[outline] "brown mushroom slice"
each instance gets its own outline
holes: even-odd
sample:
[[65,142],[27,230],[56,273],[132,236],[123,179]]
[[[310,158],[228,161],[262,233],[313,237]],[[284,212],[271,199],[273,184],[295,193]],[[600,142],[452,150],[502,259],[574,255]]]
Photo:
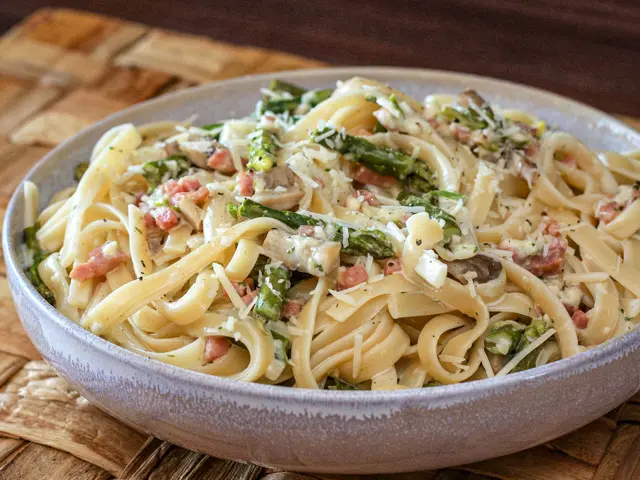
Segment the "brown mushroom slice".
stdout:
[[256,187],[256,193],[251,199],[266,206],[280,210],[289,210],[295,208],[304,196],[304,191],[301,187],[298,176],[286,166],[279,166],[272,169],[268,172],[256,172],[254,184]]
[[252,199],[257,202],[268,207],[280,210],[290,210],[294,208],[298,205],[304,194],[298,187],[291,187],[282,192],[274,191],[263,191],[254,195]]
[[448,274],[465,285],[468,283],[470,277],[469,273],[475,273],[473,279],[476,293],[486,302],[492,302],[497,300],[503,295],[506,284],[506,275],[499,261],[482,253],[468,259],[445,262],[448,268]]
[[469,107],[470,104],[474,104],[478,107],[484,107],[487,103],[485,99],[479,95],[477,91],[472,89],[465,89],[458,95],[457,99],[457,103],[465,107]]
[[468,272],[475,272],[474,283],[486,283],[499,277],[502,270],[502,266],[500,262],[489,256],[481,254],[478,254],[473,257],[462,260],[457,260],[446,262],[448,267],[448,274],[460,282],[466,284],[468,280]]
[[319,277],[328,275],[338,268],[340,260],[340,253],[341,245],[337,242],[328,242],[306,236],[291,234],[275,229],[267,234],[262,246],[262,253],[273,260],[282,262],[287,268],[307,273]]
[[185,155],[193,164],[200,168],[207,168],[207,160],[211,155],[215,148],[214,142],[206,140],[190,140],[178,143],[178,147],[181,153]]
[[288,188],[299,184],[299,180],[296,174],[287,166],[278,166],[266,172],[259,172],[255,175],[258,180],[262,180],[263,184],[263,189],[268,190],[272,190],[278,187]]

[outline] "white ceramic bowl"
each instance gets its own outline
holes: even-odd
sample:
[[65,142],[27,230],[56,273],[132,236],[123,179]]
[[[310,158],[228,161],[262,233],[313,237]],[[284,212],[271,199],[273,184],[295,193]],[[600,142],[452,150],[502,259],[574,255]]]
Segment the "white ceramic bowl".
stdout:
[[[15,252],[21,241],[23,203],[21,194],[15,194],[8,208],[3,231],[3,245],[9,282],[23,326],[42,355],[89,400],[128,424],[181,446],[218,456],[284,469],[313,472],[378,473],[437,468],[472,462],[521,450],[552,439],[588,423],[620,404],[640,388],[640,329],[572,358],[509,376],[458,385],[391,392],[314,391],[243,383],[183,370],[134,354],[91,334],[57,312],[37,295],[22,273]],[[503,81],[446,72],[384,68],[342,68],[282,73],[276,76],[309,87],[332,86],[336,80],[358,75],[384,81],[422,100],[426,93],[458,91],[465,87],[475,88],[492,101],[508,106],[526,109],[584,140],[590,147],[622,151],[640,148],[640,134],[601,112],[549,93]],[[162,97],[120,112],[84,131],[49,153],[26,177],[40,185],[43,200],[72,183],[71,166],[88,158],[91,148],[105,130],[119,123],[188,118],[195,112],[204,123],[252,111],[260,87],[277,75],[269,74],[216,83]]]

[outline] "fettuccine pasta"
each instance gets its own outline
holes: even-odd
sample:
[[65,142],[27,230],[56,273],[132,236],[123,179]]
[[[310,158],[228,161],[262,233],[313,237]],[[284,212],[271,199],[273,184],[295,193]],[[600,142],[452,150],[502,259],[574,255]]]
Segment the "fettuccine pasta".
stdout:
[[552,128],[528,112],[499,108],[469,89],[456,96],[431,95],[422,103],[375,81],[355,77],[328,90],[308,90],[276,79],[262,94],[253,115],[195,127],[190,121],[117,126],[102,135],[86,164],[76,166],[77,186],[57,193],[40,213],[38,186],[25,181],[25,266],[27,275],[42,296],[69,319],[128,350],[181,368],[245,381],[315,389],[386,390],[434,386],[506,375],[572,356],[630,330],[640,321],[640,156],[636,153],[593,152],[573,136]]

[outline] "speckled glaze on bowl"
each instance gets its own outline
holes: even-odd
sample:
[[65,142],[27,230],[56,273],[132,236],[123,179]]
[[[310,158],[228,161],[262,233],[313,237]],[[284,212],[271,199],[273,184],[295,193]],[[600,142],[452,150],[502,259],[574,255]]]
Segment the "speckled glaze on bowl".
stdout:
[[[15,194],[8,208],[3,230],[3,245],[9,282],[23,326],[42,355],[89,400],[130,425],[182,446],[217,456],[278,468],[310,472],[381,473],[437,468],[472,462],[528,448],[576,429],[606,413],[640,389],[640,329],[575,357],[539,368],[499,378],[451,386],[391,392],[348,392],[303,390],[244,383],[183,370],[136,355],[87,332],[44,302],[22,275],[15,251],[21,240],[23,204],[21,195]],[[310,87],[328,86],[357,74],[386,82],[418,98],[433,92],[455,92],[465,87],[474,87],[486,97],[507,106],[527,109],[584,140],[590,147],[623,151],[640,147],[640,134],[601,112],[546,92],[502,81],[447,72],[384,68],[344,68],[283,73],[276,76]],[[205,122],[251,112],[260,88],[276,75],[241,78],[183,91],[130,108],[91,127],[53,150],[26,177],[41,185],[41,198],[46,201],[54,192],[71,184],[71,166],[86,158],[103,131],[119,123],[186,118],[195,113]]]

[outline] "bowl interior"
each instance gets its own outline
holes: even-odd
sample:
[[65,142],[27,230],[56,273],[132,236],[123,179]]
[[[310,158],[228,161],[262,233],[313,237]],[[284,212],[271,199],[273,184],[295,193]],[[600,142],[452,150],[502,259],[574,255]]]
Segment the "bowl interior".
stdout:
[[[429,93],[455,93],[466,87],[474,88],[489,100],[505,107],[524,109],[574,135],[594,149],[625,151],[640,149],[640,134],[611,117],[599,111],[564,98],[539,90],[507,82],[475,76],[437,71],[371,67],[367,68],[346,68],[300,71],[248,77],[201,86],[149,101],[118,113],[91,127],[59,146],[36,165],[25,177],[41,187],[41,209],[54,193],[73,184],[73,165],[87,160],[95,143],[108,128],[126,122],[137,124],[163,120],[182,120],[197,115],[197,122],[203,124],[236,116],[243,116],[251,112],[259,96],[259,89],[276,77],[297,83],[309,88],[334,86],[336,81],[358,75],[385,82],[421,100]],[[446,398],[467,389],[478,389],[482,383],[490,388],[513,383],[520,379],[539,380],[546,375],[562,374],[575,366],[588,369],[615,352],[618,346],[623,349],[640,340],[640,331],[636,330],[628,336],[573,358],[527,372],[522,372],[505,378],[485,380],[471,384],[420,391],[415,394]],[[92,335],[50,309],[51,316],[98,348],[112,349],[129,362],[152,367],[156,372],[220,386],[220,379],[193,372],[188,372],[135,355]],[[24,229],[22,195],[15,194],[9,207],[3,231],[3,242],[8,268],[19,270],[16,249],[21,242],[20,233]],[[293,392],[289,389],[252,384],[250,391],[267,394],[272,397],[293,396],[299,400],[321,399],[315,395],[322,392]],[[376,401],[383,402],[389,397],[410,395],[406,392],[375,392]],[[339,392],[344,399],[368,393]],[[235,382],[223,380],[230,389]]]

